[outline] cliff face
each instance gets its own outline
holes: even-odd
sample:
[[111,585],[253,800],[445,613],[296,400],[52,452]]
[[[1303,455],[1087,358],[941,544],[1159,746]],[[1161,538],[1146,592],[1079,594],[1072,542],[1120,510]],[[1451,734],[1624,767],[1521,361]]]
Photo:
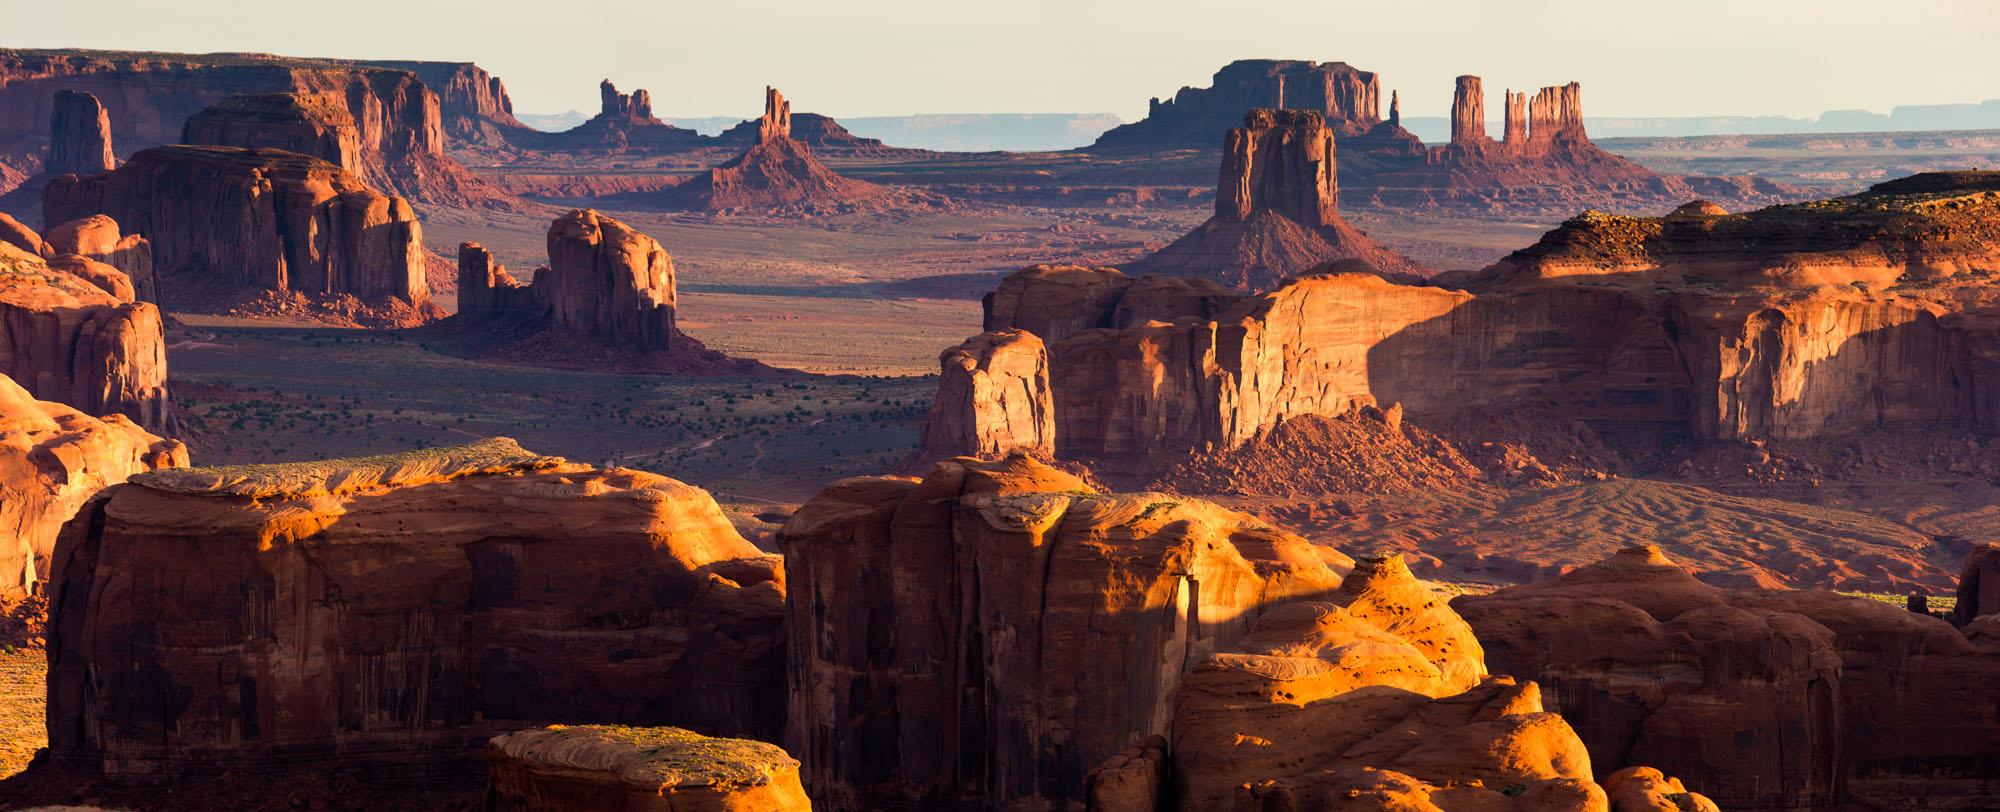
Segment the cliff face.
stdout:
[[1114,128],[1098,138],[1095,146],[1105,148],[1208,148],[1217,134],[1235,126],[1251,109],[1268,108],[1316,112],[1342,135],[1359,135],[1380,122],[1380,80],[1376,73],[1358,70],[1342,62],[1319,63],[1294,60],[1238,60],[1217,71],[1209,88],[1182,88],[1171,100],[1152,99],[1146,119]]
[[1814,810],[1892,805],[1920,796],[1933,808],[1986,808],[2000,798],[2000,734],[1994,711],[2000,688],[2000,650],[1979,647],[1941,620],[1880,603],[1823,592],[1723,589],[1701,583],[1654,548],[1645,546],[1547,581],[1452,601],[1484,643],[1490,667],[1545,682],[1586,744],[1600,770],[1644,762],[1678,775],[1728,809]]
[[51,174],[71,173],[87,175],[108,171],[116,165],[112,149],[110,123],[104,108],[97,98],[87,93],[66,90],[57,92],[51,117],[49,154],[43,168]]
[[358,128],[341,97],[324,94],[259,94],[233,96],[188,118],[181,140],[184,144],[280,149],[316,157],[351,173],[363,173],[362,147]]
[[132,151],[181,141],[187,119],[237,94],[326,94],[344,101],[366,160],[361,172],[374,184],[420,202],[463,207],[506,207],[512,203],[444,155],[446,139],[438,98],[415,73],[357,63],[251,54],[204,55],[56,50],[41,51],[0,49],[0,149],[37,144],[43,135],[31,131],[30,123],[51,121],[51,101],[60,89],[91,93],[104,104],[117,145]]
[[52,268],[47,261],[6,244],[0,244],[0,373],[10,377],[39,400],[62,402],[94,416],[121,414],[148,428],[164,428],[171,418],[161,313],[155,305],[118,298],[90,279]]
[[60,763],[120,776],[197,776],[242,769],[352,769],[386,785],[467,770],[493,735],[554,722],[685,726],[722,734],[774,738],[780,721],[782,575],[778,563],[743,540],[705,492],[663,477],[624,469],[602,470],[524,452],[508,439],[467,446],[330,462],[156,472],[136,477],[91,502],[58,540],[51,606],[49,723],[51,754]]
[[1395,272],[1417,272],[1414,263],[1378,245],[1339,217],[1334,131],[1317,112],[1259,109],[1246,114],[1243,127],[1230,130],[1225,139],[1217,190],[1216,213],[1211,219],[1165,248],[1130,265],[1136,272],[1205,277],[1246,292],[1267,289],[1286,278],[1333,259],[1363,259],[1379,269]]
[[801,206],[838,206],[881,196],[885,191],[873,184],[841,177],[816,159],[806,145],[792,138],[790,105],[778,91],[767,87],[765,113],[758,121],[754,143],[734,159],[658,194],[656,199],[667,207],[704,210]]
[[150,240],[160,299],[176,309],[215,306],[217,294],[295,293],[310,297],[351,296],[373,313],[368,319],[391,323],[416,323],[436,317],[424,277],[421,230],[412,208],[399,197],[384,196],[333,164],[292,152],[214,147],[172,146],[142,151],[114,172],[88,178],[66,176],[51,182],[44,192],[45,219],[57,223],[101,213]]
[[507,136],[529,129],[514,117],[512,102],[501,79],[472,63],[379,60],[363,63],[379,67],[412,72],[439,98],[440,113],[446,137],[453,146],[475,145],[494,146],[504,144]]
[[1031,333],[1016,330],[978,335],[941,355],[940,390],[921,432],[920,453],[931,457],[974,456],[991,458],[1022,451],[1045,458],[1054,456],[1054,412],[1049,390],[1048,359],[1043,342]]
[[58,531],[94,493],[141,471],[187,465],[187,450],[180,442],[156,437],[120,414],[97,419],[64,404],[37,400],[10,378],[0,374],[0,599],[19,599],[49,574],[51,554]]
[[[1149,283],[1102,270],[1034,268],[1010,276],[988,300],[986,330],[1020,329],[1044,339],[1060,457],[1171,454],[1205,446],[1233,447],[1289,416],[1342,414],[1357,406],[1400,404],[1416,419],[1445,422],[1485,408],[1555,414],[1605,430],[1638,428],[1699,438],[1811,437],[1885,426],[1946,426],[1991,431],[1999,414],[2000,296],[1980,281],[1983,270],[1999,266],[1999,172],[1885,186],[1857,196],[1727,216],[1698,204],[1661,219],[1585,214],[1481,273],[1442,284],[1399,283],[1356,264],[1330,265],[1258,296],[1137,296]],[[1004,427],[972,425],[964,442]]]

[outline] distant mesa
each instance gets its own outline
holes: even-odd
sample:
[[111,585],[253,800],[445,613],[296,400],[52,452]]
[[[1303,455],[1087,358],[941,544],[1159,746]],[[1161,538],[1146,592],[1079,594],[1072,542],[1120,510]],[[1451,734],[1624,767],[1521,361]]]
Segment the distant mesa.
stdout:
[[1203,277],[1241,291],[1264,291],[1284,279],[1332,260],[1356,259],[1389,273],[1418,274],[1424,269],[1352,228],[1339,214],[1335,131],[1320,112],[1261,108],[1245,114],[1242,127],[1229,130],[1225,138],[1213,217],[1163,249],[1130,265],[1132,272]]
[[776,89],[767,87],[764,115],[756,121],[755,141],[734,159],[660,193],[652,199],[665,208],[711,211],[729,209],[768,209],[784,207],[825,208],[847,206],[884,196],[888,191],[873,184],[840,176],[815,158],[810,147],[793,138],[790,104]]
[[180,145],[143,150],[113,172],[89,177],[61,176],[44,188],[44,220],[62,223],[99,214],[150,241],[153,278],[137,284],[172,310],[289,314],[330,322],[377,326],[413,326],[442,317],[425,282],[421,230],[414,211],[402,198],[377,192],[356,175],[318,158],[286,150]]
[[570,130],[556,133],[529,131],[509,133],[509,141],[515,145],[534,149],[560,151],[606,150],[678,151],[699,148],[707,140],[696,131],[667,124],[653,115],[650,93],[642,88],[628,94],[620,92],[610,79],[606,79],[600,83],[600,110],[596,115]]
[[678,302],[673,259],[655,239],[595,210],[575,210],[553,220],[547,235],[548,264],[526,281],[518,280],[479,243],[462,243],[458,253],[458,313],[439,328],[442,333],[467,340],[466,352],[527,363],[565,367],[673,372],[777,373],[757,362],[732,358],[711,350],[677,328]]
[[[235,95],[190,117],[183,130],[181,144],[280,149],[319,158],[353,174],[363,174],[364,168],[359,131],[343,99],[331,94],[272,93]],[[376,173],[386,173],[385,167],[371,167]]]

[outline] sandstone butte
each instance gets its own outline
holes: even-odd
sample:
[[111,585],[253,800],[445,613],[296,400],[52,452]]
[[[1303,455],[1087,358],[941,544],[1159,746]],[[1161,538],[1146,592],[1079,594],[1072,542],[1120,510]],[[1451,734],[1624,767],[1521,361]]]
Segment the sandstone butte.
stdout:
[[556,726],[496,736],[487,748],[491,777],[485,812],[808,812],[812,808],[798,777],[799,763],[774,744],[746,740],[713,738],[672,727]]
[[[11,221],[0,221],[0,374],[10,378],[37,399],[58,402],[98,417],[119,414],[155,431],[169,427],[172,417],[167,381],[165,341],[160,311],[152,304],[133,301],[133,285],[118,268],[70,252],[48,259],[21,249],[13,241],[42,243],[34,233],[23,228],[10,239],[7,235]],[[71,238],[59,228],[55,240],[61,244]]]
[[940,463],[923,478],[867,477],[837,481],[799,510],[780,533],[789,587],[789,750],[801,760],[805,784],[820,809],[933,808],[937,809],[1260,810],[1333,808],[1610,810],[1583,744],[1560,717],[1544,710],[1535,685],[1489,675],[1472,630],[1395,556],[1356,560],[1209,503],[1161,494],[1101,494],[1074,477],[1019,454],[991,463],[965,457]]
[[1245,114],[1242,127],[1229,130],[1224,141],[1214,215],[1196,229],[1157,252],[1131,264],[1130,270],[1138,273],[1204,277],[1241,291],[1265,291],[1287,278],[1334,259],[1359,259],[1387,272],[1417,274],[1423,270],[1415,263],[1381,246],[1345,222],[1338,213],[1335,132],[1320,112],[1257,108]]
[[[993,422],[934,414],[933,425],[958,427],[955,439],[927,435],[933,448],[975,449],[999,436],[1033,449],[1053,445],[1056,457],[1138,464],[1173,460],[1202,448],[1233,448],[1291,416],[1344,414],[1357,407],[1400,404],[1418,426],[1496,410],[1575,421],[1594,430],[1709,439],[1821,437],[1891,425],[1991,430],[2000,408],[2000,298],[1983,276],[2000,265],[2000,172],[1922,174],[1847,197],[1725,215],[1698,203],[1657,219],[1586,212],[1484,271],[1419,283],[1391,279],[1357,262],[1334,263],[1254,297],[1103,269],[1038,265],[1005,278],[985,302],[986,331],[1025,330],[1043,341],[1055,436],[1015,431],[1006,409],[958,407],[966,386],[947,370],[937,404]],[[1011,358],[1010,368],[1036,369],[1042,360]],[[1044,395],[1027,389],[1009,397],[1039,403]]]
[[478,352],[530,363],[553,364],[590,364],[590,368],[765,374],[776,372],[757,362],[732,358],[708,349],[676,327],[678,311],[676,277],[672,257],[656,240],[609,216],[588,209],[569,212],[553,220],[546,238],[549,263],[524,284],[478,243],[462,243],[458,253],[458,313],[438,329],[476,340]]
[[60,91],[85,91],[101,101],[109,120],[109,133],[124,150],[133,151],[180,142],[188,119],[239,94],[328,94],[343,101],[356,128],[363,165],[358,171],[376,186],[421,203],[462,208],[515,208],[520,204],[470,173],[444,153],[452,138],[471,145],[493,140],[498,132],[527,129],[513,118],[504,87],[477,67],[463,63],[371,63],[252,54],[181,54],[71,50],[0,49],[0,143],[41,145],[56,111],[52,102]]
[[668,725],[773,740],[782,727],[783,568],[738,535],[708,493],[662,476],[626,469],[600,469],[530,453],[502,437],[461,447],[325,462],[151,471],[105,490],[65,527],[56,547],[50,609],[48,716],[51,766],[119,780],[201,781],[232,771],[241,783],[290,770],[360,774],[377,792],[445,776],[469,776],[489,738],[551,723]]
[[379,193],[357,176],[319,158],[278,149],[175,145],[143,150],[112,172],[85,178],[67,175],[50,181],[43,193],[44,221],[58,223],[96,215],[108,216],[126,231],[144,236],[150,243],[153,278],[139,288],[153,289],[169,309],[247,308],[298,311],[329,320],[379,326],[412,326],[444,315],[430,300],[425,278],[421,228],[414,210],[403,198]]
[[188,465],[187,449],[177,440],[165,440],[148,432],[121,414],[96,418],[63,404],[37,400],[12,380],[0,374],[0,544],[0,601],[17,599],[32,591],[47,571],[58,529],[97,491],[141,471]]
[[1428,146],[1402,126],[1392,92],[1390,116],[1381,117],[1381,76],[1340,62],[1256,59],[1234,61],[1216,72],[1209,88],[1183,87],[1171,100],[1151,99],[1147,118],[1104,132],[1090,150],[1120,152],[1210,148],[1216,135],[1232,128],[1249,110],[1271,108],[1320,114],[1341,141],[1343,184],[1370,204],[1394,208],[1457,207],[1477,209],[1504,206],[1515,211],[1572,212],[1583,205],[1651,205],[1709,196],[1746,204],[1796,198],[1797,192],[1759,179],[1735,177],[1664,177],[1591,144],[1584,129],[1578,84],[1544,87],[1532,95],[1507,91],[1503,139],[1495,141],[1485,132],[1483,84],[1478,76],[1462,76],[1456,79],[1450,144]]
[[659,193],[653,201],[671,208],[702,210],[739,209],[765,209],[796,206],[838,207],[882,196],[887,191],[874,184],[842,177],[813,157],[811,148],[793,138],[790,103],[775,89],[767,87],[764,115],[756,122],[755,141],[735,158]]
[[1813,810],[1920,805],[1932,809],[1985,809],[2000,799],[2000,639],[1970,640],[1943,620],[1873,601],[1810,591],[1721,589],[1701,583],[1654,547],[1638,547],[1551,580],[1452,601],[1477,633],[1491,667],[1543,683],[1602,769],[1645,763],[1677,776],[1725,809]]
[[110,122],[105,109],[96,96],[80,91],[64,90],[56,92],[50,120],[51,125],[49,153],[44,165],[45,172],[52,173],[96,174],[115,168]]

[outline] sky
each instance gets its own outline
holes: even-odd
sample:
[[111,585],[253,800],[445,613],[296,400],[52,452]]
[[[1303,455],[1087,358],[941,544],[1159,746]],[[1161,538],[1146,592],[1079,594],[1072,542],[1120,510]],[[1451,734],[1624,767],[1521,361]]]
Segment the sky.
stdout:
[[659,116],[757,115],[766,83],[781,88],[798,109],[842,116],[993,112],[1114,113],[1129,121],[1143,116],[1149,96],[1169,97],[1182,85],[1206,86],[1216,68],[1241,57],[1344,61],[1382,76],[1383,91],[1400,90],[1405,116],[1447,116],[1455,75],[1480,74],[1489,93],[1581,81],[1588,116],[1815,115],[1828,110],[2000,99],[2000,2],[1991,0],[1497,0],[1225,2],[1221,0],[758,0],[751,2],[484,0],[0,0],[0,46],[208,52],[256,51],[305,56],[473,61],[504,80],[519,112],[595,111],[598,80],[609,77],[622,89],[647,88]]

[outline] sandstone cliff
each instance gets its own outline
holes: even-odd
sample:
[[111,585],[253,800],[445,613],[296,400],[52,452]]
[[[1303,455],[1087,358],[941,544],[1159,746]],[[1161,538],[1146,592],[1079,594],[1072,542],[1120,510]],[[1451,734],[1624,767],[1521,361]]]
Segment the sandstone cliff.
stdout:
[[512,101],[501,79],[472,63],[377,60],[364,63],[378,67],[413,72],[439,99],[439,108],[445,135],[452,146],[502,146],[509,136],[517,135],[529,129],[514,117]]
[[799,782],[799,763],[775,745],[755,741],[713,738],[672,727],[637,728],[599,725],[555,726],[494,737],[487,750],[491,776],[485,812],[784,812],[810,812],[812,806]]
[[50,616],[49,750],[56,764],[122,778],[147,776],[180,780],[230,771],[349,771],[380,787],[466,773],[489,737],[554,722],[683,726],[724,735],[774,738],[781,723],[783,574],[779,563],[742,539],[706,492],[661,476],[625,469],[603,470],[525,452],[508,439],[466,446],[350,460],[155,472],[139,475],[90,502],[57,542]]
[[1209,88],[1181,88],[1171,100],[1151,99],[1146,119],[1117,127],[1101,135],[1094,147],[1116,149],[1209,148],[1216,134],[1232,128],[1253,108],[1272,108],[1318,112],[1327,123],[1344,135],[1358,135],[1380,122],[1380,79],[1376,73],[1358,70],[1342,62],[1315,63],[1307,60],[1237,60],[1217,71]]
[[412,209],[403,199],[378,193],[356,176],[322,160],[280,150],[174,146],[144,150],[114,172],[88,178],[62,177],[50,183],[44,194],[45,220],[58,223],[101,213],[150,241],[159,299],[173,309],[231,307],[246,297],[259,302],[296,297],[325,313],[365,324],[413,325],[439,317],[425,283],[420,226]]
[[49,560],[59,528],[96,492],[141,471],[188,464],[185,445],[150,434],[122,414],[95,418],[62,404],[36,400],[10,378],[0,374],[0,600],[19,598],[49,574]]
[[45,171],[52,174],[70,173],[87,175],[101,173],[114,168],[116,161],[112,148],[110,123],[104,108],[95,96],[83,92],[64,90],[56,93],[51,121],[49,156],[44,163]]
[[124,235],[116,221],[102,215],[93,215],[57,225],[47,233],[44,255],[52,258],[67,254],[75,255],[106,264],[125,274],[134,290],[134,299],[157,301],[156,280],[153,269],[151,243],[139,234]]
[[1415,273],[1421,270],[1414,263],[1380,246],[1339,217],[1334,131],[1319,113],[1259,108],[1247,114],[1241,128],[1229,130],[1225,139],[1214,217],[1167,247],[1130,265],[1135,272],[1209,278],[1238,290],[1255,291],[1271,288],[1282,280],[1330,260],[1356,258],[1388,272]]
[[1047,354],[1043,342],[1033,334],[1016,330],[978,335],[941,355],[939,392],[921,431],[920,454],[931,457],[973,456],[994,458],[1020,450],[1045,459],[1054,456],[1054,416],[1049,390]]
[[52,267],[46,260],[0,242],[0,374],[12,378],[37,399],[60,402],[99,417],[120,413],[153,430],[167,427],[172,416],[166,386],[165,342],[160,311],[154,305],[120,298],[95,281]]
[[595,370],[625,368],[658,371],[729,371],[753,374],[772,371],[754,362],[732,359],[710,350],[677,328],[677,291],[672,258],[656,240],[594,210],[575,210],[553,220],[547,235],[549,264],[525,283],[515,278],[478,243],[461,244],[458,256],[459,313],[446,326],[452,332],[475,339],[475,352],[543,364],[585,363]]
[[765,113],[757,122],[756,141],[735,158],[654,196],[654,201],[670,208],[705,210],[807,206],[819,208],[838,207],[881,196],[885,191],[871,183],[841,177],[816,159],[808,146],[792,138],[790,105],[778,91],[767,87]]
[[1266,608],[1284,600],[1334,593],[1346,557],[1214,505],[1155,494],[1096,494],[1076,478],[1019,455],[995,462],[941,462],[920,481],[890,476],[836,482],[798,511],[780,534],[792,597],[789,604],[791,718],[786,746],[803,761],[806,787],[824,808],[1008,808],[1082,801],[1087,770],[1124,749],[1132,736],[1165,732],[1189,658],[1244,637]]
[[279,149],[313,156],[357,175],[364,171],[359,131],[342,98],[328,94],[279,94],[235,95],[188,118],[180,144]]
[[1725,809],[1815,810],[1895,805],[1920,797],[1930,808],[1985,808],[2000,799],[2000,649],[1979,649],[1943,621],[1872,601],[1819,592],[1721,589],[1701,583],[1654,548],[1640,547],[1552,580],[1452,601],[1483,642],[1491,668],[1542,681],[1589,748],[1599,770],[1645,763],[1684,779]]

